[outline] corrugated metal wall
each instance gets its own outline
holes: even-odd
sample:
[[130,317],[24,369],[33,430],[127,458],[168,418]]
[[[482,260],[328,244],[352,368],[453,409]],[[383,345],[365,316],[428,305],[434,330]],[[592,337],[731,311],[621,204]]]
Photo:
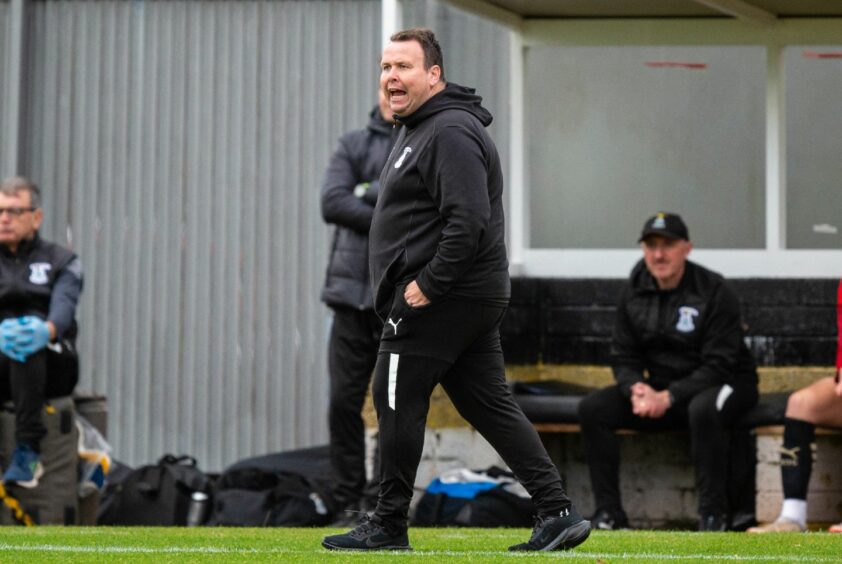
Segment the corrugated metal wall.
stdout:
[[[9,44],[9,2],[0,0],[0,50],[0,92],[5,92],[9,85],[8,68],[9,66],[8,61],[11,51]],[[5,174],[8,167],[5,156],[8,146],[8,136],[6,124],[6,117],[7,109],[5,96],[0,95],[0,175]]]
[[192,453],[205,469],[216,470],[244,456],[325,442],[327,383],[324,359],[328,311],[319,301],[329,233],[319,214],[319,184],[335,139],[347,129],[363,126],[375,100],[381,5],[376,1],[42,1],[29,3],[26,140],[23,172],[35,178],[45,190],[46,237],[69,243],[83,258],[87,283],[80,311],[83,375],[80,386],[109,396],[109,437],[118,458],[134,465],[149,462],[167,452]]
[[[325,356],[329,312],[319,301],[330,233],[319,217],[319,185],[330,153],[340,133],[364,125],[375,98],[380,35],[380,1],[300,0],[250,1],[194,0],[35,0],[26,2],[22,167],[18,172],[31,176],[43,187],[46,212],[45,237],[73,246],[85,264],[86,285],[80,309],[82,376],[79,388],[108,395],[109,437],[118,458],[132,465],[150,462],[167,452],[192,453],[206,470],[217,470],[245,456],[326,442],[327,382]],[[445,49],[448,78],[477,88],[495,116],[494,133],[505,161],[507,150],[508,45],[502,28],[428,0],[403,3],[406,25],[424,24],[436,30]],[[0,1],[0,47],[9,41],[9,2]],[[8,85],[8,48],[0,56],[0,88]],[[8,145],[5,124],[0,120],[0,151]]]

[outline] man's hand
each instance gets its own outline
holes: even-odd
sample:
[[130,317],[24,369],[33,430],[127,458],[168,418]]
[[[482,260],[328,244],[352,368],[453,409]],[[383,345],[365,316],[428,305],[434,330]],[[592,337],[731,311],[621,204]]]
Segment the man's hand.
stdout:
[[39,351],[44,348],[50,339],[50,330],[47,323],[35,316],[25,316],[18,319],[20,323],[15,348],[18,354],[26,358]]
[[671,406],[671,402],[669,392],[665,390],[658,392],[646,383],[638,382],[632,385],[631,390],[632,394],[631,398],[633,413],[640,417],[646,417],[655,419],[662,417]]
[[7,318],[0,323],[0,352],[10,358],[18,362],[25,362],[26,358],[17,351],[17,341],[19,334],[20,322],[18,318]]
[[416,281],[412,281],[406,286],[404,294],[404,299],[409,306],[413,308],[421,307],[429,304],[430,302],[420,289]]

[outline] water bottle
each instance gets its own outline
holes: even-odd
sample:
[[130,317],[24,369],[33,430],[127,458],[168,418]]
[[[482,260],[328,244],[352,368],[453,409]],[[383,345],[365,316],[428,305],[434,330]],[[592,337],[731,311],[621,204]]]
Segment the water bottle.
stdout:
[[192,493],[187,516],[187,526],[190,527],[201,526],[205,521],[209,500],[209,496],[204,492],[200,491],[196,491]]

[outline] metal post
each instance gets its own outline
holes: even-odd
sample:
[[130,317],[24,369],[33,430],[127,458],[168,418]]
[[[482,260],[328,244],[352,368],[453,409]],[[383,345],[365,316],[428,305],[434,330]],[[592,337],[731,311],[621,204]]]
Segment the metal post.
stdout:
[[382,46],[384,47],[389,43],[389,39],[392,34],[401,29],[402,21],[402,17],[401,8],[399,0],[381,0],[381,22]]

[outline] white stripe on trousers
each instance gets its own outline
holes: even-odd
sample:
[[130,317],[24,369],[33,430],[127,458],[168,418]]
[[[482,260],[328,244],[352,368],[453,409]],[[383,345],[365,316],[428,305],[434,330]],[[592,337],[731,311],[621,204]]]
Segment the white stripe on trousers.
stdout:
[[392,353],[390,355],[388,375],[388,405],[394,412],[395,408],[396,387],[399,359],[400,355]]
[[716,407],[717,411],[721,412],[723,408],[725,403],[730,396],[734,390],[729,384],[724,384],[720,390],[717,396],[716,403]]

